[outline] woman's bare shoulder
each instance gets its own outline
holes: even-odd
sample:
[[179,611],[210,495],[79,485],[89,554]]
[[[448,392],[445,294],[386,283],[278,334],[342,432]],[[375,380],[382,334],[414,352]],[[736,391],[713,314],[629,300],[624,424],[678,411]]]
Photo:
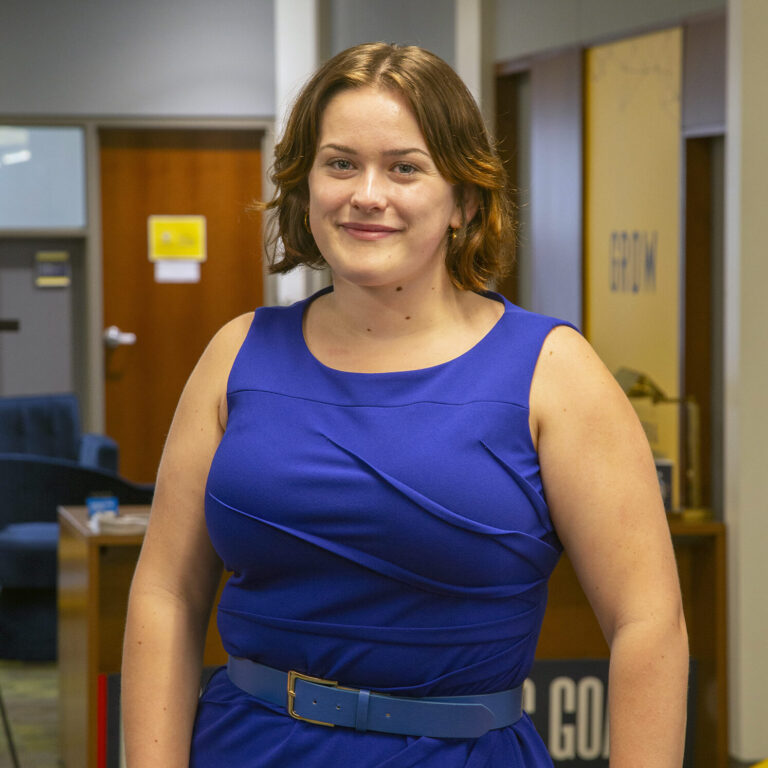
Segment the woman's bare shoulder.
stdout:
[[226,397],[229,375],[237,355],[247,335],[253,320],[254,312],[248,312],[234,318],[221,327],[212,338],[200,359],[190,380],[190,385],[194,379],[198,386],[208,392],[217,402],[218,419],[222,429],[227,425],[227,406]]
[[623,408],[625,399],[615,379],[589,343],[581,334],[570,326],[558,325],[548,334],[542,346],[531,385],[530,403],[531,413],[531,426],[535,445],[542,431],[554,418],[561,422],[579,417],[588,418],[594,417],[594,410],[613,404]]
[[230,356],[234,358],[242,345],[253,321],[254,313],[252,311],[235,317],[222,326],[212,338],[205,353],[220,356]]
[[535,374],[540,379],[540,383],[551,383],[552,375],[560,375],[567,370],[571,371],[581,377],[589,378],[596,375],[600,376],[603,372],[610,375],[595,351],[583,335],[569,325],[556,325],[549,333],[543,343]]

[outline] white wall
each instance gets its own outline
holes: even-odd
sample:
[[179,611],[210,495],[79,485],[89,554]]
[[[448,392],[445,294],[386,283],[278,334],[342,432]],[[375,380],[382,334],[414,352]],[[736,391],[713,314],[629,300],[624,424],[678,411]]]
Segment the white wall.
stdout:
[[145,0],[114,2],[90,0],[3,0],[0,16],[0,114],[31,116],[53,115],[140,116],[266,117],[274,114],[273,0]]
[[621,35],[642,28],[676,23],[683,18],[701,13],[724,10],[726,0],[497,0],[494,20],[496,60],[514,59],[531,53],[583,43],[589,43],[601,38]]
[[374,41],[419,45],[433,52],[453,66],[455,62],[454,43],[455,28],[454,11],[454,0],[343,0],[326,0],[329,27],[329,51],[331,55],[358,43]]
[[768,552],[768,477],[766,469],[768,366],[768,317],[765,306],[768,269],[765,245],[768,240],[768,220],[764,214],[768,203],[768,145],[765,140],[768,121],[768,90],[764,81],[768,70],[768,4],[763,0],[729,0],[728,80],[727,87],[725,296],[725,509],[728,528],[729,613],[730,752],[739,759],[752,761],[768,757],[768,653],[768,612],[766,556]]
[[483,77],[482,72],[484,61],[482,49],[482,4],[480,0],[455,0],[454,16],[455,20],[454,58],[453,65],[476,100],[480,104],[482,100]]

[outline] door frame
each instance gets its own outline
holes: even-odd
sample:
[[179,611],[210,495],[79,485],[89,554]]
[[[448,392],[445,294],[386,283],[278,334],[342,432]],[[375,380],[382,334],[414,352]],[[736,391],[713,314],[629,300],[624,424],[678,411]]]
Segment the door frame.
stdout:
[[[85,307],[75,308],[75,332],[72,356],[76,392],[80,402],[84,431],[103,433],[106,419],[103,331],[103,315],[101,189],[99,130],[103,128],[146,129],[231,130],[251,130],[261,133],[262,175],[262,193],[265,199],[270,199],[274,190],[269,174],[275,141],[275,119],[243,118],[120,118],[71,116],[44,117],[0,115],[0,123],[7,125],[52,126],[70,126],[83,128],[85,145],[86,227],[71,229],[0,229],[0,237],[80,237],[85,241],[83,294],[85,298]],[[269,274],[264,260],[263,291],[263,305],[277,304],[277,277]],[[267,227],[262,227],[263,237],[267,237]]]

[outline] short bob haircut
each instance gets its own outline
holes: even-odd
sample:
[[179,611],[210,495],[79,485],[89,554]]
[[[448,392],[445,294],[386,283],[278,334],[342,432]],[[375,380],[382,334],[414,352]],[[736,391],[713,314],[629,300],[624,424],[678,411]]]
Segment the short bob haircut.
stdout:
[[283,138],[276,146],[271,178],[275,186],[275,195],[270,202],[255,205],[260,210],[277,210],[268,244],[271,273],[282,273],[302,264],[316,268],[324,266],[324,259],[304,222],[309,203],[308,175],[313,164],[324,110],[332,98],[341,91],[369,86],[391,90],[403,96],[410,105],[437,168],[443,177],[456,187],[457,199],[463,204],[467,191],[476,190],[478,207],[474,217],[447,239],[446,266],[453,284],[462,289],[481,291],[505,274],[514,254],[515,229],[505,170],[489,138],[480,112],[472,96],[458,75],[439,57],[416,46],[404,47],[382,43],[367,43],[350,48],[334,56],[314,74],[301,91],[290,113]]

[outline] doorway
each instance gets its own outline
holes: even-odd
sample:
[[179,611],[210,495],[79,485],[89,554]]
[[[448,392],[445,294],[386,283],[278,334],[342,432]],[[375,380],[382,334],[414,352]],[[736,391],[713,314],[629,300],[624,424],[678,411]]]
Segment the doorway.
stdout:
[[[40,237],[0,237],[0,396],[34,395],[75,391],[79,377],[73,359],[74,342],[82,321],[78,314],[82,304],[80,276],[85,245],[81,238]],[[44,266],[55,266],[57,277],[51,278],[45,270]]]
[[[261,197],[262,163],[261,154],[262,134],[257,130],[139,129],[103,128],[99,131],[101,191],[104,328],[119,328],[118,345],[105,347],[105,386],[106,432],[120,444],[120,473],[131,480],[152,483],[175,407],[187,377],[213,334],[231,318],[260,306],[263,300],[261,217],[248,211],[249,204]],[[148,254],[148,218],[152,216],[204,216],[207,259],[198,265],[199,275],[159,276]]]
[[695,410],[686,409],[681,426],[683,452],[684,502],[686,507],[711,509],[716,519],[723,519],[724,368],[724,309],[723,300],[724,270],[724,135],[685,138],[685,187],[684,350],[682,374],[684,400],[695,405]]

